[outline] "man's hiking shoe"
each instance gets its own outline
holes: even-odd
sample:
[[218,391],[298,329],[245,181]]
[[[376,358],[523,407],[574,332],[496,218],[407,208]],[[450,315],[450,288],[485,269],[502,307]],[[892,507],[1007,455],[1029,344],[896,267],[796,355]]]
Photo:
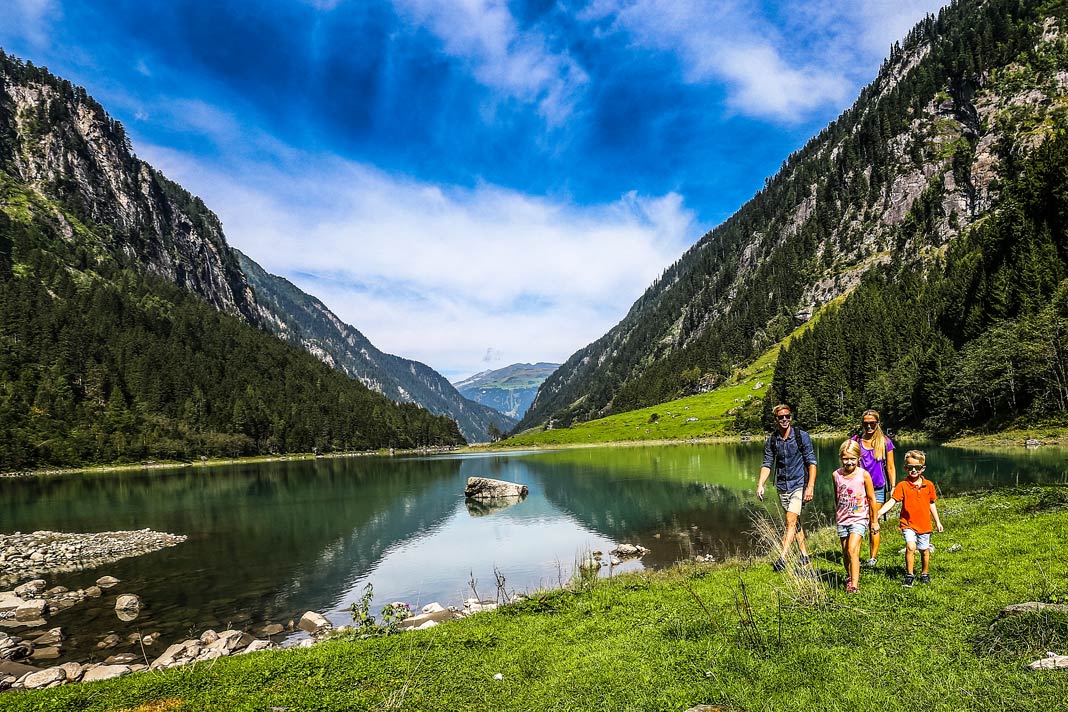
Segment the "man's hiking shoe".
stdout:
[[919,580],[921,584],[931,584],[931,579],[929,574],[921,574]]
[[910,588],[914,586],[915,576],[911,574],[905,574],[903,582],[903,586]]
[[781,572],[785,571],[786,567],[786,562],[781,557],[772,563],[772,567],[775,572]]
[[807,567],[811,566],[811,560],[810,556],[806,554],[802,554],[799,558],[799,565],[803,567]]
[[864,564],[867,568],[875,569],[878,564],[878,560],[875,556],[865,561]]

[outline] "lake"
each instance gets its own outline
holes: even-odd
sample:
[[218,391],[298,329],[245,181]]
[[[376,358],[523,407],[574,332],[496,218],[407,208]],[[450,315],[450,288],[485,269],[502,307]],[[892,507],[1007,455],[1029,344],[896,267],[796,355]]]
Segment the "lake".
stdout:
[[[123,581],[98,600],[90,599],[51,617],[48,626],[63,626],[69,636],[62,660],[96,660],[134,646],[97,651],[94,644],[108,633],[161,632],[160,642],[147,654],[154,658],[169,644],[211,628],[254,628],[267,622],[287,623],[308,610],[320,611],[336,625],[349,623],[348,606],[358,599],[366,582],[374,584],[376,611],[390,600],[457,605],[470,596],[495,597],[495,568],[504,578],[507,592],[525,592],[567,582],[580,556],[597,549],[606,553],[619,543],[638,543],[651,549],[644,558],[600,573],[664,567],[701,553],[718,557],[752,552],[751,520],[755,512],[777,511],[773,495],[762,505],[753,495],[763,450],[758,442],[421,457],[352,457],[118,473],[0,479],[0,532],[51,530],[79,532],[145,528],[188,535],[188,541],[173,548],[76,573],[43,575],[49,584],[84,589],[105,573]],[[1068,484],[1068,452],[1049,449],[1013,453],[964,451],[930,446],[927,471],[942,495],[987,488],[1043,483]],[[531,492],[522,502],[501,509],[466,503],[462,491],[469,476],[483,476],[525,483]],[[815,503],[805,511],[808,518],[833,518],[830,472],[837,460],[836,442],[816,442],[821,464]],[[128,592],[141,595],[145,606],[137,620],[124,624],[113,613],[115,595]]]

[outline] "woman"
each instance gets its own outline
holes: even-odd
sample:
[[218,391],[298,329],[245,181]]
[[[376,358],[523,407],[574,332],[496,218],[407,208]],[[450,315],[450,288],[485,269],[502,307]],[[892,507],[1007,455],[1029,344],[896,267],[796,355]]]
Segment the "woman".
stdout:
[[[868,409],[862,415],[861,434],[852,438],[861,445],[861,457],[860,466],[870,474],[874,489],[877,503],[885,503],[887,491],[892,491],[896,484],[896,472],[893,454],[894,444],[884,433],[881,427],[879,412]],[[881,536],[873,527],[869,530],[870,558],[865,562],[868,567],[876,568]]]

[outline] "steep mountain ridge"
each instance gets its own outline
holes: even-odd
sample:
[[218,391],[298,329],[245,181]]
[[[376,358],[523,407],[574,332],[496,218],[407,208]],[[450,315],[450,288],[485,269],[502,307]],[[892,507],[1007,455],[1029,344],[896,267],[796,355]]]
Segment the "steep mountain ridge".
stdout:
[[44,196],[52,197],[63,209],[55,215],[57,229],[69,240],[76,229],[69,218],[99,227],[96,249],[113,254],[196,294],[220,310],[256,324],[258,316],[253,295],[225,241],[219,220],[203,203],[134,155],[122,124],[112,119],[84,90],[42,69],[0,53],[0,168]]
[[540,362],[533,364],[522,363],[509,365],[503,368],[484,371],[454,384],[455,388],[465,397],[490,407],[512,418],[521,418],[532,403],[539,387],[550,374],[558,368],[559,364]]
[[319,300],[305,293],[287,280],[271,274],[238,250],[234,249],[241,267],[255,293],[261,318],[267,329],[283,340],[301,347],[321,360],[396,402],[417,404],[437,415],[446,415],[456,420],[464,437],[473,442],[490,441],[490,425],[503,433],[514,427],[516,421],[492,408],[464,397],[442,376],[425,364],[382,352],[355,328],[343,322]]
[[[31,192],[44,198],[36,206],[49,211],[50,231],[80,251],[78,259],[81,266],[99,257],[116,258],[123,266],[160,277],[200,297],[215,308],[306,349],[311,354],[398,403],[413,403],[457,420],[468,440],[488,441],[490,424],[505,432],[515,423],[489,408],[463,398],[444,377],[423,364],[380,352],[355,329],[343,323],[319,301],[270,275],[228,245],[219,219],[204,203],[135,155],[125,130],[85,90],[40,68],[0,52],[0,170]],[[264,298],[258,298],[251,285],[254,271]]]
[[519,427],[524,428],[552,419],[561,425],[660,402],[721,381],[810,316],[813,308],[855,288],[867,271],[891,261],[934,261],[963,231],[986,215],[997,200],[1005,166],[1026,156],[1049,134],[1049,121],[1061,113],[1068,90],[1068,69],[1064,48],[1064,4],[1019,0],[959,0],[935,16],[926,18],[891,53],[874,82],[863,90],[855,104],[784,163],[783,168],[733,216],[698,241],[639,298],[622,321],[601,338],[576,353],[545,382]]

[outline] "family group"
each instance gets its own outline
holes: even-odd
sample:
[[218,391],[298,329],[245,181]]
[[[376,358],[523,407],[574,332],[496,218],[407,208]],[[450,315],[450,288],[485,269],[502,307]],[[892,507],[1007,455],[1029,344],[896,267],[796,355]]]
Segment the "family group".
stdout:
[[[931,532],[944,530],[936,506],[936,486],[925,477],[926,453],[911,449],[904,457],[905,479],[897,483],[893,443],[883,432],[878,411],[868,410],[862,414],[861,433],[842,442],[839,451],[841,467],[834,472],[837,528],[846,572],[846,592],[859,593],[861,545],[867,534],[871,553],[865,565],[876,568],[881,540],[879,519],[901,503],[899,526],[906,543],[904,586],[912,587],[917,579],[915,572],[916,551],[921,553],[920,583],[930,583]],[[793,414],[789,405],[781,404],[772,408],[777,430],[767,438],[756,494],[763,501],[767,481],[774,471],[776,488],[785,516],[785,530],[778,558],[772,565],[776,571],[785,571],[787,554],[794,543],[799,547],[801,571],[812,572],[812,566],[800,517],[804,505],[813,499],[817,465],[813,444],[808,433],[793,425]]]

